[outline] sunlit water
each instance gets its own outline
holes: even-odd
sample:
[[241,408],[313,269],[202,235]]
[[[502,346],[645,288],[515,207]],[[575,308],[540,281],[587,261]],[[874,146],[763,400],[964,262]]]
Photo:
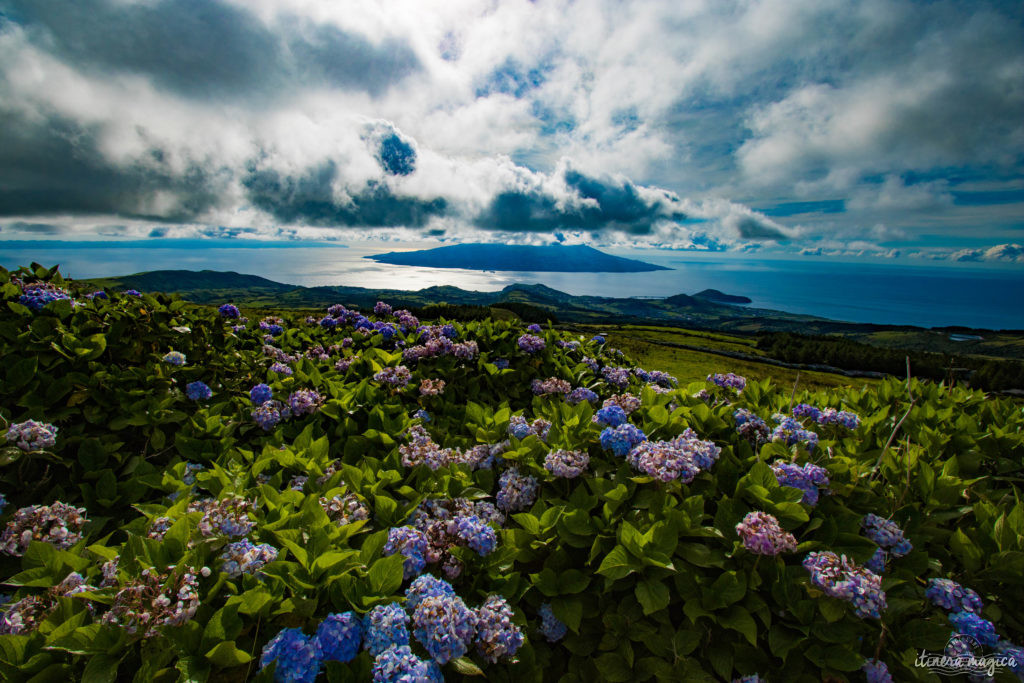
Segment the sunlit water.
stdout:
[[540,283],[571,294],[617,297],[660,297],[712,288],[753,299],[753,306],[851,321],[929,326],[954,325],[999,329],[1024,329],[1024,268],[942,267],[911,265],[847,263],[808,259],[793,261],[731,257],[715,254],[615,250],[616,255],[637,258],[670,267],[674,270],[639,273],[567,273],[499,272],[411,267],[378,263],[362,257],[395,249],[394,245],[357,243],[347,248],[329,246],[238,248],[221,246],[199,249],[132,247],[85,248],[59,245],[6,247],[0,242],[0,264],[9,269],[35,261],[48,265],[59,263],[65,274],[78,278],[122,275],[148,270],[169,269],[237,271],[296,285],[337,285],[412,290],[435,285],[454,285],[468,290],[493,291],[514,283]]

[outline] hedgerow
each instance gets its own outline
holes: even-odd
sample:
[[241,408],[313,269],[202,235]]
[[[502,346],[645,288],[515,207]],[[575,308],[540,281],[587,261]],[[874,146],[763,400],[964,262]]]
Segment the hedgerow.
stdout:
[[989,648],[1016,656],[1024,627],[1024,506],[1020,501],[1024,417],[1019,405],[959,387],[893,379],[869,388],[810,393],[723,373],[683,388],[666,374],[638,368],[599,338],[582,339],[516,321],[421,324],[412,314],[382,305],[364,314],[338,305],[315,317],[248,319],[233,306],[202,308],[159,294],[79,291],[55,270],[34,265],[12,273],[0,269],[1,425],[6,437],[0,461],[0,579],[10,595],[0,617],[0,675],[11,680],[458,680],[482,674],[495,681],[692,680],[844,681],[929,678],[914,662],[922,650],[942,651],[953,632],[970,634]]

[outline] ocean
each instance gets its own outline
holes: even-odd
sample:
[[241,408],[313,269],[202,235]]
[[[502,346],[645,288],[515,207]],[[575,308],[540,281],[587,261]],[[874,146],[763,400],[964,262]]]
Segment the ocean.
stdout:
[[638,273],[578,273],[496,272],[397,266],[370,261],[363,256],[406,248],[437,246],[362,242],[342,247],[320,243],[259,245],[253,243],[184,241],[172,245],[170,239],[151,246],[128,246],[123,243],[102,243],[87,247],[79,243],[0,243],[0,266],[11,269],[35,261],[45,265],[60,264],[64,274],[77,278],[123,275],[147,270],[170,269],[237,271],[296,285],[338,285],[411,290],[436,285],[454,285],[468,290],[493,291],[514,283],[542,284],[571,294],[617,297],[663,297],[711,288],[753,299],[752,306],[856,322],[917,325],[925,327],[957,325],[993,329],[1024,329],[1024,268],[970,264],[939,266],[926,263],[842,262],[813,257],[791,260],[747,257],[711,253],[608,249],[609,253],[667,266],[673,270]]

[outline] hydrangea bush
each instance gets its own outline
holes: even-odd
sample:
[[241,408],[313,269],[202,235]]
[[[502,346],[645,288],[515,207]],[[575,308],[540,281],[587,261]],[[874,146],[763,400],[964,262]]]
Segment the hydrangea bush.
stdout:
[[229,306],[200,307],[162,295],[110,291],[103,299],[47,268],[0,270],[0,343],[6,361],[0,369],[0,582],[8,598],[0,607],[0,679],[214,681],[416,680],[575,681],[781,680],[796,681],[925,680],[914,660],[921,649],[940,653],[953,632],[971,635],[990,652],[1019,653],[1024,634],[1024,507],[1024,415],[1017,404],[958,387],[890,380],[859,389],[806,392],[722,371],[688,385],[654,369],[642,370],[606,343],[514,321],[425,321],[383,302],[360,311],[338,304],[314,315],[243,317]]

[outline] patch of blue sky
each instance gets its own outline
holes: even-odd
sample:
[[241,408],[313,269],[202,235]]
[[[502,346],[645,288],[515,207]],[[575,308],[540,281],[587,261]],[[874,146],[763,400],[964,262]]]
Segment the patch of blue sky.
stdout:
[[983,191],[952,191],[954,205],[965,206],[983,206],[1020,203],[1024,202],[1024,188],[1016,189]]
[[831,214],[846,213],[845,200],[839,199],[807,201],[793,202],[783,202],[771,207],[757,208],[756,210],[767,216],[776,217],[785,217],[797,215],[816,213],[823,214]]
[[517,99],[538,88],[546,82],[547,74],[553,67],[549,64],[543,63],[536,67],[528,69],[517,61],[510,58],[488,74],[476,89],[476,98],[485,97],[495,94],[504,94],[511,95]]

